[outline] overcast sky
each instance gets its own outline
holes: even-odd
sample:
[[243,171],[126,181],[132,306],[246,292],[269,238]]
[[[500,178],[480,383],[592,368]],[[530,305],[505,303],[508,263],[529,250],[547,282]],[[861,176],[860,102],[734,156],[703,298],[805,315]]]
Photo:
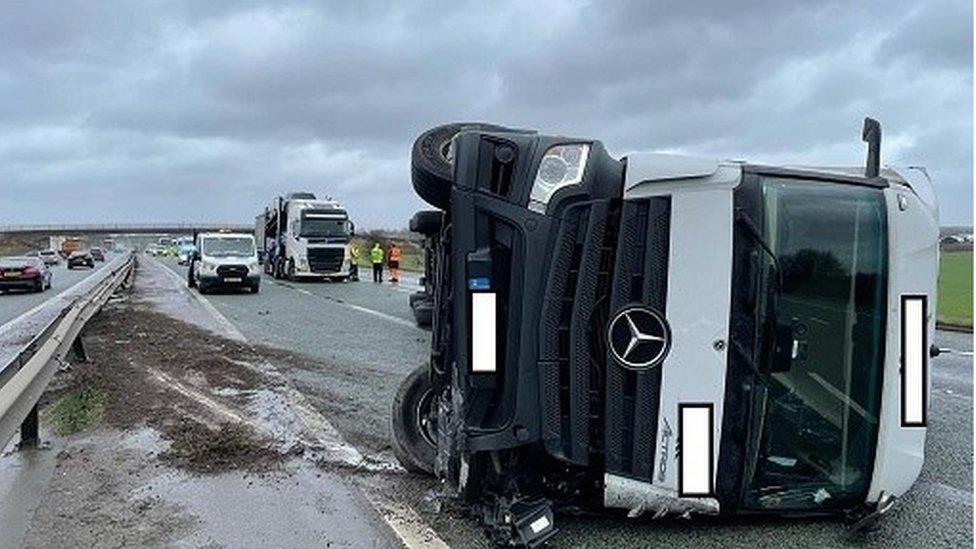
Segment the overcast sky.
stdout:
[[428,127],[455,120],[481,120],[603,140],[612,154],[656,150],[774,163],[863,164],[860,124],[864,114],[879,118],[884,128],[883,162],[927,165],[940,193],[943,224],[972,224],[972,5],[970,0],[799,1],[697,2],[476,1],[404,2],[168,2],[147,0],[46,2],[7,0],[0,3],[0,223],[179,220],[247,221],[278,192],[302,189],[328,194],[343,202],[362,227],[401,227],[420,204],[409,183],[409,150],[414,136]]

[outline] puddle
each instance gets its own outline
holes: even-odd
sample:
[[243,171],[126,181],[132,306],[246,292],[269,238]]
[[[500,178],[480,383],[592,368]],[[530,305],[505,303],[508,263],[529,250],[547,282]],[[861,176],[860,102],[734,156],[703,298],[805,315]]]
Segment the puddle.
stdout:
[[170,442],[162,438],[159,432],[152,428],[144,426],[144,427],[126,430],[123,434],[120,443],[123,448],[130,450],[148,452],[157,454],[168,449],[170,445]]

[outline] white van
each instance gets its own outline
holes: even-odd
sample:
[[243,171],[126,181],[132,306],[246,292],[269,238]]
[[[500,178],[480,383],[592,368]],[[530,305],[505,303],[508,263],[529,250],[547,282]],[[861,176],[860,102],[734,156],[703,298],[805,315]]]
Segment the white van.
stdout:
[[195,244],[196,248],[188,269],[188,286],[197,287],[201,293],[206,293],[213,289],[223,287],[240,287],[249,288],[252,293],[258,293],[260,284],[261,271],[258,261],[254,238],[251,234],[237,233],[202,233],[196,236]]

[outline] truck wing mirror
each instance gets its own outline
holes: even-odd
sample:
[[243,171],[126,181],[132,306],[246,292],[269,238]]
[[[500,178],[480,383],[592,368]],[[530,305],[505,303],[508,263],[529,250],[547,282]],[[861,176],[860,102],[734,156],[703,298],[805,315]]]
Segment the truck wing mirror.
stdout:
[[862,129],[862,140],[868,144],[868,150],[865,168],[865,178],[871,178],[878,177],[880,172],[880,152],[882,132],[880,124],[877,120],[867,117],[864,121]]
[[349,220],[348,225],[348,231],[350,236],[355,236],[355,224]]

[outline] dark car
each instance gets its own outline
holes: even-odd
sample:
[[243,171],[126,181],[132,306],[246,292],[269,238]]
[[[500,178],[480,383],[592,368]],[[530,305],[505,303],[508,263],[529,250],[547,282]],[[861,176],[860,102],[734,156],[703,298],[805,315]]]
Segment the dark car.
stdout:
[[105,261],[105,257],[104,253],[102,249],[97,247],[92,247],[90,253],[94,260],[101,262]]
[[27,257],[15,256],[0,258],[0,291],[6,291],[12,289],[21,289],[41,292],[51,287],[52,273],[42,260],[36,257]]
[[85,267],[94,268],[95,259],[89,251],[79,251],[81,250],[72,252],[68,257],[67,262],[68,269],[72,269],[76,267]]

